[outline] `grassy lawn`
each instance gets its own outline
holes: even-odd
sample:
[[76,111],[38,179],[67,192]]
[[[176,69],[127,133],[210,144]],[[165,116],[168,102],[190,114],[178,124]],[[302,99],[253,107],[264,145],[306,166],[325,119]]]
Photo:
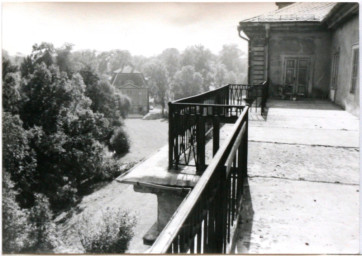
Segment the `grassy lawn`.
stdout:
[[130,142],[130,152],[121,159],[122,162],[137,162],[149,156],[155,152],[161,147],[167,144],[168,134],[168,121],[160,119],[154,120],[130,119],[125,119],[125,130],[129,136]]

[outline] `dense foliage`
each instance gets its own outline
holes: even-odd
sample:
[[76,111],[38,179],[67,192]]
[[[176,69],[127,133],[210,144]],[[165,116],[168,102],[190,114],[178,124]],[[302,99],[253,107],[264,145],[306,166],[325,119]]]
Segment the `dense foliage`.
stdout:
[[103,212],[96,223],[88,216],[83,216],[82,220],[78,224],[78,232],[81,243],[84,248],[86,253],[124,253],[128,247],[129,242],[133,236],[133,226],[135,225],[136,221],[135,217],[130,215],[126,212],[120,210],[108,209],[104,212]]
[[[149,58],[142,56],[133,56],[127,51],[116,50],[98,53],[89,50],[74,52],[73,57],[77,67],[81,72],[84,79],[83,73],[88,70],[92,70],[104,76],[111,77],[114,71],[127,64],[132,64],[137,69],[142,72],[148,81],[148,85],[151,95],[154,99],[156,104],[160,104],[163,112],[167,102],[171,100],[185,97],[198,92],[202,92],[225,85],[229,83],[246,83],[247,61],[245,53],[240,50],[237,45],[232,44],[224,46],[217,56],[201,45],[187,47],[184,51],[180,52],[174,48],[165,49],[161,54]],[[186,76],[188,81],[180,81]]]
[[54,238],[52,219],[53,214],[73,206],[89,188],[91,184],[112,178],[119,173],[117,158],[128,151],[129,145],[128,138],[122,127],[124,118],[127,114],[130,104],[129,100],[112,86],[106,78],[102,78],[97,72],[83,65],[79,71],[71,52],[71,44],[56,50],[50,43],[34,45],[32,54],[24,59],[20,68],[12,64],[7,57],[3,58],[3,71],[2,75],[3,89],[3,198],[3,234],[7,237],[3,241],[3,252],[48,252],[52,250]]

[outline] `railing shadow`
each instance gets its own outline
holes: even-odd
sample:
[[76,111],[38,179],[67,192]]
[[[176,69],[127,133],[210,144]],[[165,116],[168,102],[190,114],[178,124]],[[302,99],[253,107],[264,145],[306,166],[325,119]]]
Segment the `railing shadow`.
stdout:
[[253,225],[254,211],[251,196],[249,183],[248,178],[245,181],[243,189],[243,201],[240,219],[238,225],[238,233],[235,248],[235,253],[249,253],[252,229]]
[[268,115],[268,107],[264,107],[264,109],[262,113],[260,113],[260,107],[256,109],[252,106],[249,111],[249,120],[252,121],[267,121]]

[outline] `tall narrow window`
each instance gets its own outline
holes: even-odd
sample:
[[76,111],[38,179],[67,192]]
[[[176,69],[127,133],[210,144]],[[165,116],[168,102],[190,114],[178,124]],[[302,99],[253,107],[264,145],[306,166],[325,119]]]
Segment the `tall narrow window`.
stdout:
[[352,48],[352,69],[351,82],[350,93],[354,94],[355,93],[357,84],[359,79],[358,80],[359,58],[359,50],[358,46],[356,46]]

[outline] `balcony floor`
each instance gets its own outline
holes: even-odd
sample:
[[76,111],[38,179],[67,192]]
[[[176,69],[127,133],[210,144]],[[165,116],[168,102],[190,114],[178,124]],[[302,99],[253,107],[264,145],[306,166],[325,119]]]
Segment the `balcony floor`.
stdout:
[[327,101],[309,101],[271,101],[267,103],[268,109],[267,121],[250,121],[249,128],[248,184],[244,185],[246,199],[236,245],[236,253],[316,253],[321,254],[332,253],[359,253],[359,119]]

